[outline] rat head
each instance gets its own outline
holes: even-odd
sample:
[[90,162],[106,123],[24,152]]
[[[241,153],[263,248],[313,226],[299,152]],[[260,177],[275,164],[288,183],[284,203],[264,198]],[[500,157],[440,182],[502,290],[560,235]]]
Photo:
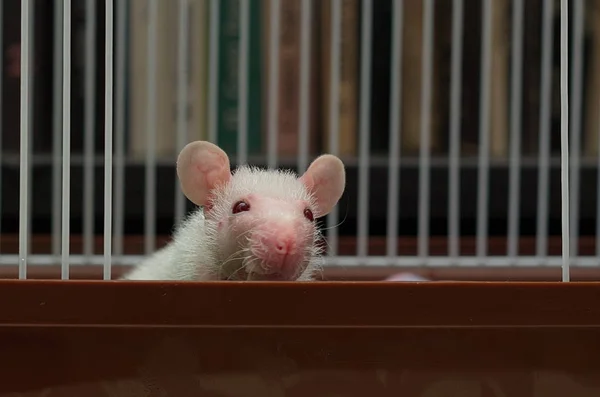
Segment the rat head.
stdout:
[[304,174],[298,178],[294,173],[274,170],[264,170],[246,166],[240,167],[232,176],[228,156],[218,147],[204,140],[187,144],[178,157],[177,170],[183,191],[192,202],[204,208],[208,232],[216,251],[219,267],[216,271],[221,279],[284,280],[296,280],[320,252],[315,243],[319,233],[314,220],[329,213],[341,198],[345,185],[345,171],[342,162],[335,156],[323,155],[314,160]]

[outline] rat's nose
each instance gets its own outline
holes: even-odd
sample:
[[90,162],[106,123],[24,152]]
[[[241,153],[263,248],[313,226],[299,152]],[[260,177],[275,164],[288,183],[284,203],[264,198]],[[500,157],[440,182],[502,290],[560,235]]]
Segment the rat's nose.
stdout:
[[274,243],[274,250],[278,255],[295,254],[295,242],[293,237],[287,236],[276,236]]

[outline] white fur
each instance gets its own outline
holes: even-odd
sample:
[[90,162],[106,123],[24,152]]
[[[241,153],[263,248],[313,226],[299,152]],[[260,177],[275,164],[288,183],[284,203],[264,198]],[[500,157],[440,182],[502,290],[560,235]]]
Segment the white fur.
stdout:
[[[145,259],[122,278],[128,280],[178,280],[201,281],[217,280],[222,263],[228,259],[219,254],[219,246],[229,243],[217,239],[217,222],[204,217],[202,209],[197,209],[178,228],[169,244]],[[252,193],[288,200],[305,200],[314,205],[314,199],[294,173],[289,171],[265,170],[249,166],[237,168],[228,184],[216,188],[212,211],[216,220],[229,216],[232,204],[241,196]],[[307,269],[298,277],[298,281],[312,280],[316,271],[321,267],[321,250],[313,245],[307,251]],[[321,235],[315,227],[314,241]]]

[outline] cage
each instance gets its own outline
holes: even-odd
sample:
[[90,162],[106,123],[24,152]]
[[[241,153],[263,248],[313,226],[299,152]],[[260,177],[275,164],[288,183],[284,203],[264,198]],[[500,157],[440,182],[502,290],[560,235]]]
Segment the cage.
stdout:
[[[600,37],[597,1],[419,0],[85,0],[8,0],[1,3],[2,79],[0,158],[0,350],[6,366],[0,373],[0,396],[474,396],[596,396],[600,391],[599,274],[600,142],[598,72]],[[317,155],[327,151],[340,157],[346,166],[346,190],[336,209],[319,222],[327,244],[324,269],[313,282],[206,281],[126,281],[118,279],[146,256],[168,244],[173,229],[195,208],[181,191],[175,170],[176,155],[187,142],[200,139],[218,143],[230,156],[233,168],[244,163],[303,172]]]

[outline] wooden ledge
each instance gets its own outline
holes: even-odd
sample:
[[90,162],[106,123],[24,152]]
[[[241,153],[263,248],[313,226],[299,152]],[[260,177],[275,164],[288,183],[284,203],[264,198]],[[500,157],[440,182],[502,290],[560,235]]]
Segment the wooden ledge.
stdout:
[[600,387],[600,283],[577,282],[567,283],[434,282],[418,283],[345,282],[287,283],[229,282],[198,283],[11,280],[0,282],[0,351],[5,365],[0,373],[0,395],[36,397],[97,396],[152,396],[157,395],[227,397],[284,395],[293,397],[331,395],[360,396],[419,396],[444,397],[449,395],[530,397],[535,396],[599,396]]

